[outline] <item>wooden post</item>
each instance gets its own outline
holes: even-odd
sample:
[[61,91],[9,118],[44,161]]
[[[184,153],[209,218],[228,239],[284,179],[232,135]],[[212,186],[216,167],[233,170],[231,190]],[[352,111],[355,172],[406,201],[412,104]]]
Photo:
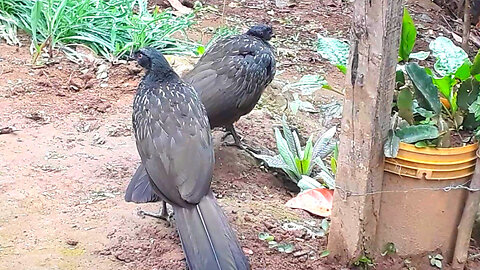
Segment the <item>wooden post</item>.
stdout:
[[[472,231],[476,216],[479,207],[480,199],[480,191],[471,191],[468,195],[462,215],[461,220],[457,228],[457,236],[452,265],[452,269],[463,269],[468,257],[468,252]],[[475,171],[470,184],[470,188],[475,189],[480,189],[480,160],[478,157],[478,150],[477,155],[476,166]]]
[[354,12],[352,28],[353,35],[346,84],[342,123],[342,131],[340,138],[339,168],[336,176],[337,186],[334,195],[331,229],[329,234],[328,249],[333,255],[346,262],[358,257],[365,252],[369,253],[373,251],[380,199],[380,195],[360,195],[382,190],[383,172],[383,147],[389,128],[392,101],[395,84],[395,74],[403,13],[402,6],[403,1],[395,0],[355,0],[354,5]]

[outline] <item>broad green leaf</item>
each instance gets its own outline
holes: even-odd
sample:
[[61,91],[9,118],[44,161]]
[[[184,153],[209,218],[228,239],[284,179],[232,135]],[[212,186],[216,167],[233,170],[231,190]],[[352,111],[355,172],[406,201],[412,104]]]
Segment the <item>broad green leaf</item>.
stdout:
[[302,175],[302,177],[298,183],[297,182],[297,186],[301,189],[302,192],[306,190],[317,188],[321,188],[322,186],[318,181],[308,176],[304,175]]
[[[319,36],[317,43],[317,50],[321,55],[324,58],[330,61],[330,63],[336,66],[346,67],[347,66],[349,51],[350,47],[348,43],[338,40],[338,39]],[[340,71],[342,69],[339,67]]]
[[37,42],[38,44],[37,37],[37,28],[38,24],[41,19],[43,7],[43,1],[35,1],[33,8],[31,12],[31,24],[30,26],[32,34],[32,39],[36,46]]
[[330,227],[330,221],[329,223],[328,219],[324,218],[321,222],[321,227],[325,232],[329,232],[328,231]]
[[405,120],[410,124],[413,124],[413,96],[411,92],[408,88],[404,88],[406,89],[401,90],[399,94],[398,93],[397,102],[398,112],[399,116]]
[[476,101],[471,104],[469,108],[469,112],[473,114],[476,120],[476,121],[480,121],[480,96],[479,96]]
[[307,174],[309,175],[311,171],[311,165],[310,167],[313,151],[312,136],[310,136],[307,142],[303,153],[302,162],[302,167],[303,171],[302,174]]
[[438,95],[438,90],[433,83],[431,78],[422,67],[415,63],[410,63],[406,65],[406,69],[407,73],[415,86],[417,99],[420,106],[428,110],[433,110],[436,114],[440,113],[442,105],[441,104]]
[[289,169],[289,170],[293,172],[297,180],[301,178],[301,176],[299,172],[295,163],[295,159],[293,153],[290,151],[286,141],[282,136],[278,128],[275,128],[275,133],[277,148],[283,160],[287,165]]
[[455,77],[460,80],[463,81],[470,77],[470,70],[472,66],[472,65],[469,60],[466,60],[457,70],[455,73]]
[[330,252],[329,250],[325,250],[321,252],[320,257],[321,258],[329,256]]
[[453,87],[456,83],[456,82],[455,78],[450,75],[448,75],[441,78],[432,78],[434,85],[437,86],[438,89],[443,96],[448,99],[453,91]]
[[470,72],[472,76],[476,76],[476,75],[480,74],[480,50],[479,50],[476,55],[474,59],[473,63],[471,67]]
[[415,99],[413,102],[413,108],[414,114],[417,114],[425,118],[430,118],[434,116],[434,113],[431,111],[425,109],[419,106],[417,101]]
[[275,241],[268,241],[269,248],[274,248],[278,246],[278,243]]
[[389,130],[388,136],[386,141],[384,145],[384,153],[385,157],[391,158],[395,158],[397,156],[399,148],[400,142],[400,138],[394,134],[393,130]]
[[405,76],[403,71],[401,70],[397,70],[396,73],[396,83],[397,87],[400,87],[405,85]]
[[470,130],[471,131],[477,129],[480,125],[480,121],[478,121],[475,119],[475,115],[472,113],[467,113],[463,121],[463,126],[466,130]]
[[304,95],[311,95],[316,91],[321,89],[328,85],[328,82],[322,76],[318,75],[304,75],[298,82],[292,83],[287,85],[286,87],[290,89],[294,89],[301,90],[301,94]]
[[294,141],[297,149],[301,149],[301,146],[299,138],[297,132],[293,132]]
[[318,176],[322,179],[325,185],[330,189],[335,189],[335,178],[329,173],[325,170],[322,170],[319,174]]
[[468,110],[468,108],[476,99],[479,96],[480,84],[478,81],[471,78],[468,79],[462,82],[457,92],[457,103],[458,107],[464,110]]
[[402,61],[408,61],[409,57],[410,54],[414,46],[416,38],[417,32],[413,21],[406,8],[404,8],[404,11],[402,24],[401,39],[399,49],[399,60]]
[[437,127],[430,125],[417,125],[413,126],[410,126],[400,129],[395,132],[395,135],[399,137],[401,142],[410,143],[415,143],[419,141],[438,138],[439,134]]
[[337,170],[337,160],[336,158],[332,156],[330,161],[331,169],[333,174],[336,174]]
[[198,46],[196,51],[197,55],[203,55],[205,52],[205,47],[203,46]]
[[274,240],[274,236],[273,236],[266,232],[261,232],[258,234],[258,238],[261,240],[268,241],[272,241]]
[[276,246],[276,247],[279,252],[286,253],[288,254],[293,252],[294,250],[294,245],[291,243],[281,243]]
[[441,36],[431,42],[429,46],[433,56],[437,58],[437,60],[434,66],[435,70],[442,76],[455,73],[459,67],[463,65],[466,60],[468,60],[468,56],[466,52],[461,48],[457,46],[449,39],[445,37]]
[[415,147],[420,148],[424,148],[428,147],[428,145],[426,141],[420,141],[415,143]]
[[302,158],[300,155],[301,149],[297,149],[294,139],[293,134],[290,128],[287,123],[287,120],[285,115],[283,115],[282,118],[282,126],[283,136],[285,139],[287,143],[288,147],[295,157]]
[[457,82],[454,76],[450,75],[447,75],[442,78],[438,79],[433,77],[432,79],[434,84],[435,84],[441,93],[448,101],[450,105],[450,111],[451,111],[453,115],[457,110],[457,95],[455,89],[454,91],[454,86],[455,86]]
[[427,59],[430,54],[430,52],[426,51],[418,51],[420,52],[412,53],[410,54],[409,57],[411,59],[423,60]]
[[312,155],[312,159],[316,159],[317,157],[324,158],[333,151],[333,149],[335,146],[335,141],[334,136],[336,132],[336,126],[333,126],[320,136],[315,143],[313,149]]
[[337,68],[344,74],[348,73],[347,72],[347,67],[344,65],[336,65]]
[[273,168],[288,169],[288,165],[284,162],[280,155],[273,156],[257,154],[253,153],[254,157],[261,160],[265,162],[267,166]]

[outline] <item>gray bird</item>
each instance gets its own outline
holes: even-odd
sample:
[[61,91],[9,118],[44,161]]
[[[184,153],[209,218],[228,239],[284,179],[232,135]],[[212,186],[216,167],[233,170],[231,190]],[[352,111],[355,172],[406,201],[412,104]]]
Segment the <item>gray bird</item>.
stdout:
[[135,53],[135,57],[139,64],[147,70],[139,86],[133,104],[133,126],[136,142],[142,165],[137,179],[147,178],[152,198],[158,198],[171,204],[174,210],[175,221],[189,269],[194,270],[241,270],[250,269],[249,264],[234,233],[228,224],[226,217],[216,201],[210,188],[214,163],[214,155],[210,127],[205,110],[192,86],[182,81],[159,51],[151,48],[144,48]]
[[[193,85],[206,109],[211,128],[218,127],[225,127],[235,139],[235,145],[241,147],[241,141],[234,128],[233,124],[242,116],[249,113],[255,106],[266,87],[272,81],[275,74],[275,58],[273,50],[268,42],[273,35],[272,27],[265,25],[257,25],[252,27],[244,34],[231,36],[215,42],[204,54],[192,70],[184,76],[184,80]],[[154,194],[147,174],[141,165],[137,170],[127,188],[125,200],[129,202],[143,203],[161,201],[159,197]],[[160,215],[142,212],[147,215],[164,219],[167,218],[166,204],[163,202]]]
[[233,125],[240,117],[251,112],[259,100],[263,92],[273,79],[275,74],[275,56],[272,48],[268,41],[273,37],[273,31],[271,27],[266,25],[257,25],[250,28],[245,34],[235,35],[219,40],[209,47],[191,71],[184,75],[183,79],[194,87],[206,109],[211,128],[223,127],[233,136],[236,146],[241,147],[241,141]]

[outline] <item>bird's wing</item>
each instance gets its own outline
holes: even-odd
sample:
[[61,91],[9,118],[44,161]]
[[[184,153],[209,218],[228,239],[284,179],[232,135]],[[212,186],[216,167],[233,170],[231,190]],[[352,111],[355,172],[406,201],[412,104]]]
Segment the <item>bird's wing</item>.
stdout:
[[[229,114],[235,114],[240,116],[252,110],[266,86],[270,83],[274,76],[275,72],[275,59],[273,51],[269,44],[255,37],[244,35],[238,35],[220,41],[211,46],[205,53],[192,70],[183,77],[185,81],[192,84],[200,96],[210,118],[226,118],[233,117]],[[231,109],[236,108],[235,112]]]
[[143,163],[153,183],[168,201],[185,206],[185,202],[196,203],[208,192],[212,176],[214,160],[213,149],[209,124],[205,112],[192,87],[182,82],[164,84],[159,91],[151,91],[135,103],[144,108],[134,108],[134,126],[138,150]]

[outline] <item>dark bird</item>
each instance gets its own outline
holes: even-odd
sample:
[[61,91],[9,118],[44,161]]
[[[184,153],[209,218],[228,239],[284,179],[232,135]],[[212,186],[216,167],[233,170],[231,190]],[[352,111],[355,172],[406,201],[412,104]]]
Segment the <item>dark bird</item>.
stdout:
[[232,135],[237,146],[241,148],[241,141],[233,125],[240,117],[251,112],[259,100],[263,92],[273,79],[275,74],[275,57],[272,47],[268,42],[273,36],[272,27],[265,25],[257,25],[250,28],[245,34],[235,35],[219,40],[209,47],[191,71],[183,77],[184,81],[193,85],[206,109],[211,128],[223,127]]
[[135,57],[140,65],[147,70],[139,86],[133,104],[133,126],[137,147],[142,163],[136,179],[148,179],[150,186],[142,186],[152,191],[151,197],[157,197],[172,205],[176,224],[189,269],[194,270],[242,270],[249,269],[249,264],[234,233],[228,224],[226,217],[216,201],[210,188],[214,163],[214,155],[210,127],[205,110],[192,86],[182,81],[159,51],[151,48],[144,48],[135,53]]
[[[252,27],[244,34],[231,36],[214,43],[204,54],[195,66],[193,70],[184,76],[184,80],[193,85],[206,109],[209,121],[211,127],[225,127],[232,135],[237,146],[241,145],[240,139],[236,133],[233,124],[242,116],[248,113],[253,109],[267,85],[272,81],[275,74],[275,59],[273,51],[268,41],[273,37],[272,27],[265,25],[257,25]],[[139,203],[156,202],[162,200],[152,192],[153,189],[150,185],[149,176],[141,165],[133,177],[127,189],[125,199],[126,201]],[[143,212],[144,214],[165,219],[167,215],[165,201],[163,204],[161,215]]]

